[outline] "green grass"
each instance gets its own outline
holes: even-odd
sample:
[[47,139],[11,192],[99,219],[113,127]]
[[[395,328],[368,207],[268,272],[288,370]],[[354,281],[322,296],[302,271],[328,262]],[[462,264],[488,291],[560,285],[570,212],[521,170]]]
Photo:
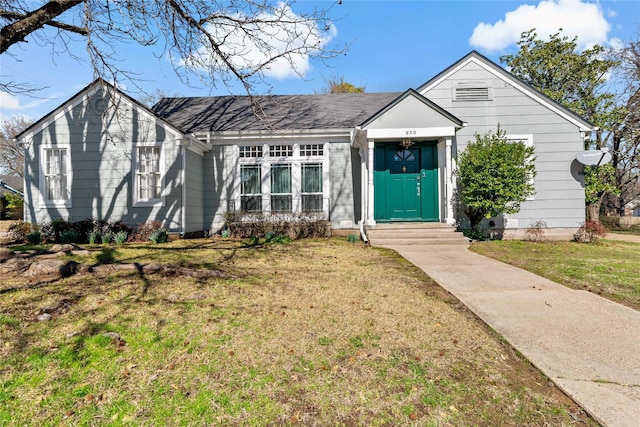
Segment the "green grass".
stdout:
[[[156,245],[125,245],[110,253],[109,264],[161,262],[190,268],[214,268],[226,276],[202,279],[173,274],[143,274],[128,270],[89,274],[35,284],[24,281],[0,292],[0,426],[119,425],[251,425],[573,425],[571,411],[588,425],[595,425],[555,388],[547,388],[545,378],[518,357],[474,318],[465,314],[446,294],[420,271],[390,251],[376,250],[337,239],[298,241],[282,245],[247,245],[231,240],[195,240]],[[34,312],[63,300],[74,304],[48,322],[36,322]],[[95,247],[90,255],[75,259],[94,262],[103,249]]]
[[470,249],[476,252],[532,272],[572,288],[586,290],[640,310],[640,244],[617,241],[603,240],[596,244],[587,244],[565,241],[537,243],[513,240],[483,242],[474,245]]

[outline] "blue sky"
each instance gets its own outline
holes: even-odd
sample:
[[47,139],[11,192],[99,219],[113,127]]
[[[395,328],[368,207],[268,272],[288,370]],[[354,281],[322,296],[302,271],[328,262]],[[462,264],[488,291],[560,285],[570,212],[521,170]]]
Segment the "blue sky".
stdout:
[[[257,88],[259,92],[270,91],[275,94],[296,94],[314,93],[322,88],[326,79],[341,74],[347,81],[366,88],[367,92],[400,91],[417,87],[473,49],[499,63],[499,56],[517,51],[516,43],[521,32],[535,27],[541,36],[556,32],[561,27],[567,35],[575,35],[586,44],[616,45],[622,41],[636,40],[640,27],[640,0],[591,1],[569,0],[528,1],[389,1],[343,0],[339,6],[330,2],[308,0],[295,3],[291,12],[300,13],[316,8],[332,8],[329,14],[335,27],[327,35],[329,48],[349,44],[349,50],[335,58],[322,62],[300,57],[296,62],[305,70],[304,79],[282,70],[275,71],[266,78],[268,84]],[[0,71],[3,81],[16,81],[47,87],[37,93],[37,98],[0,92],[0,121],[21,114],[37,120],[56,107],[93,80],[92,70],[86,62],[51,52],[51,48],[38,46],[34,39],[20,47],[13,46],[10,51],[16,56],[0,55]],[[202,96],[234,93],[243,94],[242,89],[222,86],[215,88],[186,86],[175,76],[170,60],[155,51],[135,45],[122,45],[117,48],[124,67],[141,75],[140,86],[150,94],[159,88],[169,95],[188,96]],[[71,41],[73,52],[81,58],[86,57],[83,40],[79,38]],[[133,97],[141,96],[131,85],[124,88]]]

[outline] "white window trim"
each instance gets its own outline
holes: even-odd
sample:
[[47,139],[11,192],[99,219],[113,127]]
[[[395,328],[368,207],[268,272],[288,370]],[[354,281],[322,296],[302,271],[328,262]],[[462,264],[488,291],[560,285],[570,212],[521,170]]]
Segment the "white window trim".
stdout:
[[[71,144],[41,144],[39,155],[40,155],[39,164],[40,169],[39,174],[39,185],[40,201],[39,205],[42,207],[72,207],[72,199],[71,188],[73,180],[73,173],[71,159]],[[67,180],[66,191],[68,196],[66,200],[49,200],[46,198],[45,169],[46,165],[45,164],[46,158],[45,151],[54,149],[66,149],[66,164]]]
[[[236,146],[235,153],[240,165],[261,165],[262,176],[261,189],[263,204],[262,214],[271,214],[271,164],[290,164],[292,169],[292,213],[297,214],[302,213],[302,200],[301,165],[309,163],[322,165],[323,181],[323,211],[328,217],[330,205],[329,143],[325,141],[301,141],[293,144],[275,143],[272,141],[259,144],[244,143]],[[272,157],[268,154],[270,145],[293,145],[293,156],[285,157]],[[263,157],[243,158],[239,156],[241,146],[248,146],[251,145],[262,145]],[[323,145],[323,156],[300,156],[300,145],[312,144]],[[241,177],[240,166],[236,170],[236,189],[234,193],[234,202],[237,211],[240,211],[241,203],[241,192],[240,183]]]
[[[505,136],[508,141],[513,142],[524,142],[527,147],[533,147],[533,134],[506,134]],[[526,198],[526,200],[534,200],[534,195],[533,195]],[[532,178],[529,183],[535,187],[535,182]]]
[[[166,172],[165,167],[165,151],[161,142],[157,142],[153,143],[134,143],[133,147],[131,172],[132,190],[132,207],[144,207],[165,206],[166,188],[165,176]],[[161,196],[157,198],[141,200],[138,197],[139,192],[137,176],[138,164],[138,148],[153,147],[159,148],[160,154],[159,166],[160,180],[160,188]]]

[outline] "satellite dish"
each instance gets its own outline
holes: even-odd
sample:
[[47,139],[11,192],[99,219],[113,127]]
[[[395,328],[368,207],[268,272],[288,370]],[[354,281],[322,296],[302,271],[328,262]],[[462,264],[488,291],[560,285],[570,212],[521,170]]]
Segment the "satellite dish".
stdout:
[[612,156],[610,152],[603,150],[589,150],[578,153],[575,157],[578,162],[584,165],[591,166],[599,166],[607,163],[612,160]]

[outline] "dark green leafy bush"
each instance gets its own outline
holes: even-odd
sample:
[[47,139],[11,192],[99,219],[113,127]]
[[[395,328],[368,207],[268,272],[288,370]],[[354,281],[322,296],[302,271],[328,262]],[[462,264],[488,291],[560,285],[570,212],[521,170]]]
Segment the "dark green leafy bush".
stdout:
[[25,236],[26,239],[29,244],[34,245],[38,245],[42,242],[41,233],[38,231],[33,231]]
[[162,228],[152,232],[148,239],[157,244],[160,243],[166,243],[168,240],[168,232],[166,229]]

